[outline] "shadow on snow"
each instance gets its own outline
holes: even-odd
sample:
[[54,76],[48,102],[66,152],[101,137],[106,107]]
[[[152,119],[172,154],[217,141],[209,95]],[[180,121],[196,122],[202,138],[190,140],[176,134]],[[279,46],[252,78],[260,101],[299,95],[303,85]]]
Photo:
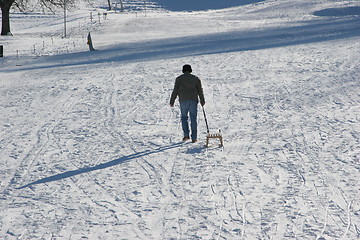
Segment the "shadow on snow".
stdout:
[[330,8],[321,10],[314,12],[314,15],[319,16],[335,16],[333,17],[349,16],[360,15],[360,7],[353,6],[355,7],[334,8]]
[[217,0],[213,1],[205,0],[181,0],[181,4],[180,5],[178,1],[170,0],[152,0],[157,3],[162,7],[169,10],[174,11],[197,11],[213,9],[220,9],[238,6],[250,4],[257,3],[265,1],[266,0]]
[[110,62],[130,62],[149,61],[183,57],[198,56],[202,55],[257,50],[303,44],[315,43],[345,38],[355,37],[360,35],[360,17],[345,17],[343,18],[314,20],[307,22],[301,22],[299,26],[276,28],[269,28],[262,30],[237,31],[208,34],[185,37],[124,44],[120,46],[116,45],[98,51],[75,53],[55,56],[45,57],[46,62],[42,63],[38,63],[28,67],[26,66],[18,67],[7,71],[30,70],[63,67],[67,67]]
[[86,173],[111,167],[125,163],[133,159],[135,159],[154,154],[166,151],[180,146],[184,143],[181,142],[161,147],[159,147],[153,150],[147,150],[126,156],[107,162],[99,164],[95,166],[90,167],[86,167],[75,170],[69,171],[48,177],[41,179],[25,185],[18,188],[16,189],[21,189],[29,187],[35,185],[43,183],[45,183],[57,181],[78,175],[85,173]]

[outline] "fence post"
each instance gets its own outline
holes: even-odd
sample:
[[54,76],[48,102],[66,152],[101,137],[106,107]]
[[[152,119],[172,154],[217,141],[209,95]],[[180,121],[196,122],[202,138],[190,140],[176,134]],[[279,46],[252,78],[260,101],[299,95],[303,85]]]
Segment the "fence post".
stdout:
[[89,45],[89,49],[90,51],[94,51],[96,49],[94,49],[91,37],[90,33],[89,32],[87,39],[87,44]]

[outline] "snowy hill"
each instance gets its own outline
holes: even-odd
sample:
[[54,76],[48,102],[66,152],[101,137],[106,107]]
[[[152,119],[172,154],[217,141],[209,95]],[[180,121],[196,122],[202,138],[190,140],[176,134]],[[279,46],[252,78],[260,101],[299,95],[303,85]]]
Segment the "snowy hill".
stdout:
[[[67,38],[64,34],[62,11],[55,14],[32,13],[28,14],[12,13],[12,36],[0,37],[0,45],[4,45],[4,56],[0,61],[0,239],[155,239],[358,239],[360,235],[360,193],[359,182],[360,160],[360,28],[360,1],[309,0],[223,1],[197,1],[192,5],[159,0],[150,2],[130,1],[123,11],[106,11],[106,1],[67,12]],[[224,139],[224,148],[219,148],[215,139],[208,148],[204,147],[206,132],[204,118],[199,110],[199,143],[182,143],[178,104],[173,108],[169,108],[169,97],[183,64],[191,64],[195,74],[202,80],[206,101],[205,109],[212,133],[221,128]],[[90,31],[96,51],[89,51],[86,37]]]
[[244,5],[257,3],[265,1],[266,0],[228,0],[224,1],[206,0],[183,0],[179,1],[161,0],[154,0],[157,4],[165,9],[166,9],[174,11],[196,11],[214,9],[220,9],[227,8]]

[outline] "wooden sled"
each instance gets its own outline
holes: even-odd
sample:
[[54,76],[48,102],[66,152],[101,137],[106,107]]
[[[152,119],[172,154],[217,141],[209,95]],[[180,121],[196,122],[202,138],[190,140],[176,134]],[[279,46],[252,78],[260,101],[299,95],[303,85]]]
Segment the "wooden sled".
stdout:
[[207,129],[206,144],[205,146],[208,147],[209,143],[209,140],[212,139],[219,139],[220,143],[220,146],[223,147],[223,138],[220,130],[219,129],[219,133],[215,134],[210,134],[209,132],[209,128],[204,107],[202,107],[203,112],[206,125]]
[[209,144],[209,140],[212,139],[219,139],[220,143],[220,146],[223,147],[223,138],[221,134],[221,132],[219,129],[219,133],[215,134],[211,134],[209,132],[206,137],[206,146],[207,148]]

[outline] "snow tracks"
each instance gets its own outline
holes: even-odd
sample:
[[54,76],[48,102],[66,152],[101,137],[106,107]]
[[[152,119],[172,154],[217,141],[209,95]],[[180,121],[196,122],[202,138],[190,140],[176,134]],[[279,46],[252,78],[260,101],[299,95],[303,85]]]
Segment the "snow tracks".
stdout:
[[[359,237],[359,139],[360,97],[358,53],[359,49],[358,41],[350,38],[344,40],[274,48],[141,62],[101,62],[73,65],[76,59],[62,59],[62,65],[52,64],[21,71],[8,71],[1,80],[0,158],[0,238],[5,239],[182,239],[355,239]],[[184,63],[189,63],[203,82],[208,118],[211,130],[222,129],[225,149],[214,146],[208,149],[203,148],[206,127],[199,113],[199,143],[182,143],[178,108],[171,109],[168,104],[174,81]]]

